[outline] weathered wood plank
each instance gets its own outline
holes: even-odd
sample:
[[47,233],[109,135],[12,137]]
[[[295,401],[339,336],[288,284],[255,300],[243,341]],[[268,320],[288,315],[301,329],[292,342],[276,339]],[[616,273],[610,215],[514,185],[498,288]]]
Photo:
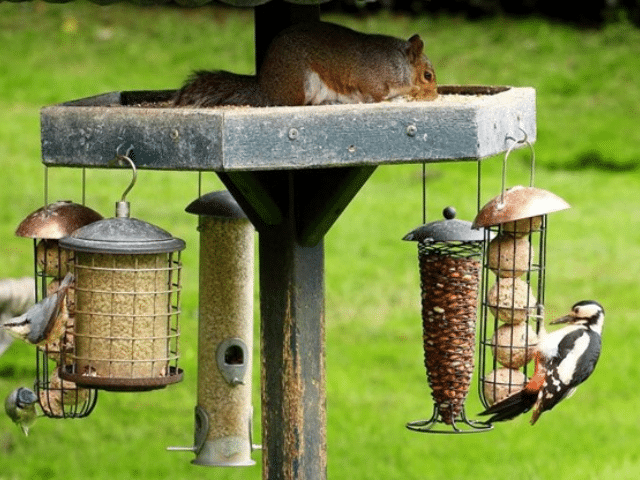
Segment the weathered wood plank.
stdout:
[[536,139],[535,90],[531,88],[508,88],[492,90],[487,87],[467,87],[467,92],[477,89],[482,94],[466,95],[447,93],[434,102],[388,102],[373,104],[258,108],[244,107],[204,109],[186,108],[151,108],[135,106],[136,102],[165,101],[170,92],[116,92],[45,108],[41,112],[42,158],[46,165],[104,167],[114,157],[117,148],[133,147],[137,165],[141,168],[180,170],[246,171],[355,166],[482,158],[503,152],[507,147],[506,137],[522,138],[521,127],[532,142]]

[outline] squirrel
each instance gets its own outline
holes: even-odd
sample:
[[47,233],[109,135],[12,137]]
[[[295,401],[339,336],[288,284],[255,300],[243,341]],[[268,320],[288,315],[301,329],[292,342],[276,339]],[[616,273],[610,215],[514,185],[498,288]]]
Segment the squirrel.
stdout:
[[270,45],[257,75],[241,75],[223,71],[196,71],[172,97],[173,106],[211,107],[221,105],[274,106],[311,105],[378,102],[400,96],[407,96],[417,100],[434,100],[437,96],[436,76],[432,64],[423,53],[424,44],[417,33],[405,41],[391,36],[361,33],[335,24],[318,21],[295,24],[280,32]]

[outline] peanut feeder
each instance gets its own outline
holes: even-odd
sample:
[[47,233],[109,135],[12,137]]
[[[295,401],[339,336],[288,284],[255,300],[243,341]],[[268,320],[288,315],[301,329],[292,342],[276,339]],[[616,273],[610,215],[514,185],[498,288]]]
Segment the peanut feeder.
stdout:
[[178,326],[181,264],[179,252],[185,248],[185,241],[173,237],[161,228],[129,216],[129,205],[124,199],[116,204],[117,216],[87,225],[60,241],[61,246],[73,252],[73,268],[76,278],[76,319],[73,331],[75,341],[73,352],[66,352],[65,368],[61,373],[62,378],[86,386],[107,390],[130,391],[156,389],[182,380],[182,372],[178,367]]
[[[103,218],[100,214],[88,207],[69,201],[57,201],[34,211],[21,222],[16,231],[17,236],[33,238],[34,246],[34,272],[35,298],[37,302],[55,291],[61,281],[69,271],[71,252],[61,247],[58,241],[80,228]],[[70,381],[63,381],[59,374],[60,366],[65,364],[62,358],[65,351],[71,351],[74,346],[74,338],[71,333],[75,319],[74,288],[70,288],[63,313],[50,325],[52,330],[47,332],[47,340],[36,347],[36,372],[35,391],[44,415],[53,418],[80,418],[89,415],[95,406],[97,399],[97,390],[81,387]]]
[[[421,280],[424,359],[429,384],[431,388],[434,405],[433,415],[430,419],[407,423],[407,428],[422,432],[445,433],[435,428],[439,422],[453,427],[447,433],[458,433],[480,431],[488,426],[467,420],[464,410],[464,403],[470,387],[474,364],[477,301],[481,264],[480,259],[484,237],[483,233],[471,229],[471,223],[455,219],[455,210],[450,207],[443,211],[445,220],[429,223],[410,232],[404,239],[418,242],[419,261]],[[462,423],[472,428],[465,430],[459,428]]]
[[547,214],[569,208],[565,201],[551,192],[533,187],[516,186],[506,190],[488,202],[479,212],[473,223],[474,228],[484,228],[485,236],[480,317],[479,368],[479,391],[482,404],[487,407],[507,397],[521,389],[527,382],[529,366],[535,352],[539,334],[543,326],[544,314],[544,292],[546,265],[546,246]]

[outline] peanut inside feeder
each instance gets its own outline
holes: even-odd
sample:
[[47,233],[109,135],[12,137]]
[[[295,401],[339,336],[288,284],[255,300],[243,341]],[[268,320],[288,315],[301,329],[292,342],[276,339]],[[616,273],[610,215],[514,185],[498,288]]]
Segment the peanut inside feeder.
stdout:
[[[425,432],[439,432],[434,427],[438,422],[453,426],[453,432],[482,431],[487,426],[467,420],[464,410],[464,405],[469,389],[474,366],[475,339],[477,302],[481,263],[479,259],[484,238],[483,233],[471,229],[471,223],[454,219],[455,210],[448,208],[443,211],[446,220],[426,224],[409,233],[404,239],[418,241],[419,261],[421,280],[424,360],[428,379],[434,402],[434,411],[432,419],[407,423],[408,429]],[[473,430],[462,430],[457,427],[463,422]]]
[[60,242],[64,247],[74,252],[76,317],[74,327],[75,348],[69,362],[61,376],[82,385],[111,390],[145,390],[163,387],[181,380],[182,372],[177,368],[178,352],[178,324],[181,264],[179,252],[185,247],[184,242],[158,227],[128,216],[128,207],[119,202],[117,210],[120,216],[96,222],[80,229]]

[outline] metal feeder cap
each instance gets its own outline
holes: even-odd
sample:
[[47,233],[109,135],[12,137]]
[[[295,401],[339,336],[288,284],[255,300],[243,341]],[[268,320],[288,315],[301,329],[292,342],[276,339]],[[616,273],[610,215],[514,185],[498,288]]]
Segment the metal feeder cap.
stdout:
[[156,226],[135,218],[123,217],[116,217],[99,221],[78,229],[69,236],[60,240],[60,245],[65,248],[80,252],[91,253],[122,254],[150,254],[179,251],[185,249],[185,242],[172,236],[166,231]]
[[18,226],[15,234],[21,237],[51,239],[60,239],[69,235],[77,229],[86,225],[103,219],[102,215],[87,207],[68,200],[64,200],[55,202],[40,208],[27,216]]
[[403,239],[408,241],[429,242],[463,242],[484,241],[484,236],[483,232],[472,229],[471,222],[455,219],[456,212],[453,207],[448,207],[443,210],[443,215],[446,220],[435,221],[421,226],[408,233]]
[[473,223],[473,228],[488,227],[522,219],[534,217],[570,208],[569,204],[557,195],[545,190],[533,187],[515,186],[506,190],[503,195],[498,195],[491,200],[480,210]]
[[246,219],[247,217],[244,212],[233,197],[226,189],[222,191],[216,191],[208,193],[195,200],[186,207],[185,211],[192,214],[234,219]]

